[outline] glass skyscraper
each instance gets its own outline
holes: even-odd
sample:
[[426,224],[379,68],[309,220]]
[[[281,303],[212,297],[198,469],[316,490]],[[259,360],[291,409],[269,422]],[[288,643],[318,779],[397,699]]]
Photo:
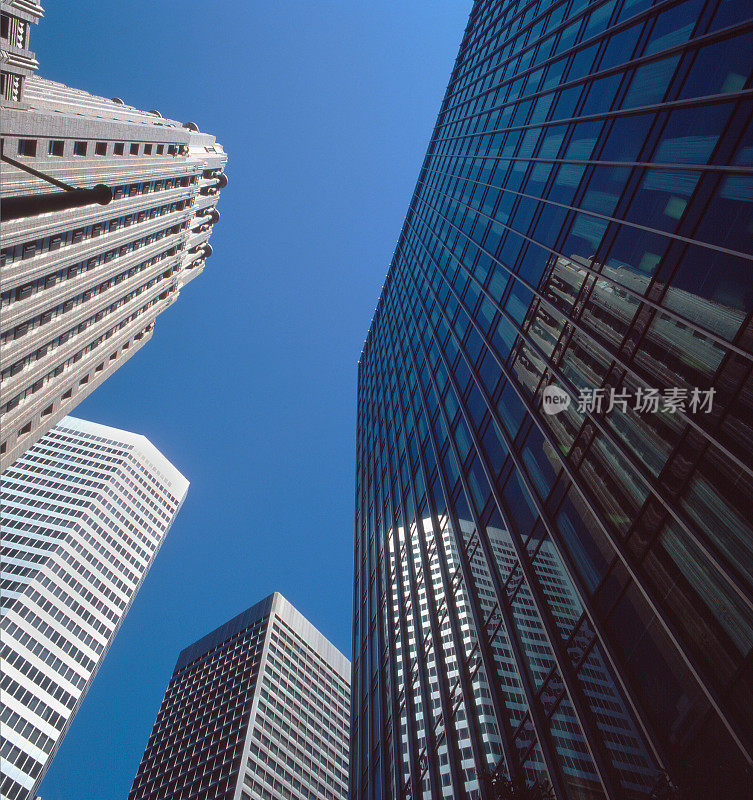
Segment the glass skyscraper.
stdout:
[[351,757],[351,798],[502,798],[526,783],[541,795],[582,800],[663,797],[743,799],[753,796],[753,427],[753,90],[753,8],[741,0],[598,0],[475,1],[359,365]]
[[274,593],[186,648],[180,654],[127,800],[346,800],[348,774],[349,702],[350,662],[279,593]]
[[188,481],[145,437],[67,416],[7,469],[0,482],[1,522],[0,693],[1,699],[0,800],[32,799],[103,661],[187,493]]

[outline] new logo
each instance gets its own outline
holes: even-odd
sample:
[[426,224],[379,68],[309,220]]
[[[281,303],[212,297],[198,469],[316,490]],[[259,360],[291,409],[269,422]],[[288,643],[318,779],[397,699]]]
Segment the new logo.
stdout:
[[571,401],[570,395],[558,386],[552,384],[544,388],[542,395],[542,403],[543,411],[549,415],[555,415],[567,409]]

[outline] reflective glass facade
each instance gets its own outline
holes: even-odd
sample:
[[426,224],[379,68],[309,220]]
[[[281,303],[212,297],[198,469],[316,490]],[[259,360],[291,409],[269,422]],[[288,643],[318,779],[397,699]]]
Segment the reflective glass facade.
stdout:
[[753,380],[751,376],[753,284],[753,9],[743,0],[475,2],[359,365],[351,780],[352,798],[499,797],[505,781],[534,785],[558,798],[746,798],[753,795],[753,513]]

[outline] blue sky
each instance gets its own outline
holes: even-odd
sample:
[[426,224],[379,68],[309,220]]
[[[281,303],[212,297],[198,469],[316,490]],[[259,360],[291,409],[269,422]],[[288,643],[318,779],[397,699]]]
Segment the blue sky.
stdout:
[[350,656],[355,436],[356,365],[467,19],[471,3],[458,0],[279,1],[99,0],[91,3],[51,3],[31,38],[41,75],[183,121],[192,121],[218,138],[229,154],[229,184],[220,197],[221,220],[211,237],[214,253],[203,273],[158,320],[153,340],[74,412],[80,417],[145,434],[191,481],[188,497],[90,692],[40,789],[43,800],[125,800],[179,650],[276,589],[280,591],[346,654]]

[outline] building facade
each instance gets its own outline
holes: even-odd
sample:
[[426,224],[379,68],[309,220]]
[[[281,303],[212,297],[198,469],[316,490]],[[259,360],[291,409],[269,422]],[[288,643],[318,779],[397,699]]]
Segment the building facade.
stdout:
[[284,800],[347,800],[350,662],[277,592],[185,649],[179,656],[129,796],[129,800]]
[[146,112],[128,106],[120,98],[106,99],[35,76],[36,61],[28,48],[29,29],[42,10],[27,0],[0,1],[2,16],[3,83],[1,132],[3,160],[0,202],[63,192],[26,168],[75,188],[109,187],[113,200],[105,205],[91,203],[73,209],[42,212],[3,221],[0,242],[0,470],[9,465],[150,339],[157,316],[175,302],[183,285],[200,273],[211,250],[208,240],[219,213],[216,207],[220,189],[226,185],[224,152],[213,136],[200,132],[195,124],[164,119],[157,110]]
[[753,18],[744,2],[608,0],[476,0],[359,364],[350,798],[502,798],[526,784],[544,798],[748,798],[753,792],[753,529],[753,376],[753,263]]
[[3,800],[26,800],[32,798],[97,672],[185,497],[189,483],[145,437],[67,416],[15,462],[0,479],[1,525],[1,576],[0,659],[2,663],[0,725],[2,729],[0,795]]
[[3,57],[0,63],[0,106],[4,108],[10,106],[20,106],[25,79],[34,74],[38,67],[38,63],[33,52],[29,49],[31,26],[37,24],[43,13],[42,6],[35,0],[1,0],[0,5],[0,47]]

